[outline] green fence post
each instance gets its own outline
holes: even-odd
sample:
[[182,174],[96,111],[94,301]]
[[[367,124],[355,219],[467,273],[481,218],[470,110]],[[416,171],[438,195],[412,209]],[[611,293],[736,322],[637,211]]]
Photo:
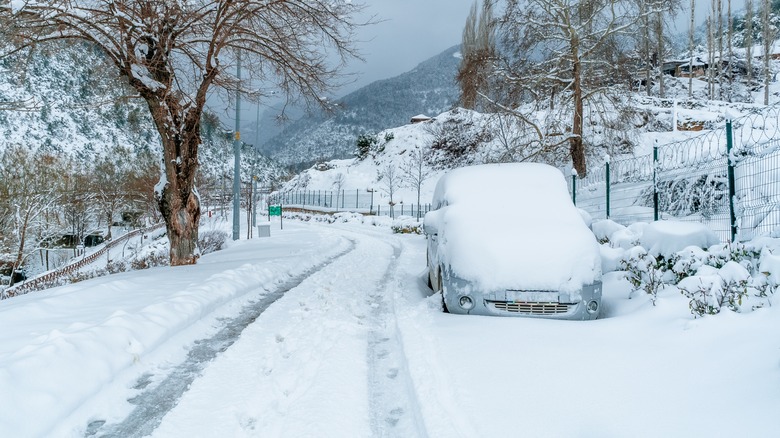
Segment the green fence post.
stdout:
[[576,206],[576,184],[577,172],[575,168],[571,168],[572,188],[572,200],[574,205]]
[[736,240],[737,230],[736,216],[734,203],[735,193],[735,172],[731,157],[731,153],[733,146],[733,133],[732,120],[727,118],[726,123],[727,155],[727,173],[728,179],[729,201],[730,219],[731,239],[732,243]]
[[610,155],[606,155],[605,171],[606,173],[605,177],[606,195],[606,219],[610,219],[610,161],[611,159]]
[[658,141],[656,138],[653,150],[653,201],[654,217],[654,221],[659,221],[659,209],[657,178],[658,156]]

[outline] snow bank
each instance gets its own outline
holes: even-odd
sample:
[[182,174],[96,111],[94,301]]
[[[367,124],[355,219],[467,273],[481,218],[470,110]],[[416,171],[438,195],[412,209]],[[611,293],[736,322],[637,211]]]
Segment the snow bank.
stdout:
[[691,222],[665,221],[657,221],[648,225],[644,230],[640,239],[641,245],[647,248],[648,252],[654,256],[660,255],[667,257],[689,246],[697,246],[701,248],[706,248],[719,243],[718,237],[708,228],[703,224]]
[[[326,234],[288,230],[286,225],[285,233],[267,239],[236,242],[230,249],[203,256],[197,265],[173,268],[159,268],[113,275],[0,301],[0,403],[14,408],[0,410],[0,428],[3,436],[71,436],[88,422],[88,418],[76,418],[83,403],[112,385],[120,385],[124,391],[144,369],[147,358],[165,345],[170,350],[185,352],[182,347],[211,329],[221,307],[233,302],[240,307],[245,300],[262,296],[290,278],[343,250],[348,244],[344,238]],[[189,341],[176,338],[184,344],[175,349],[168,345],[172,338],[191,331]]]

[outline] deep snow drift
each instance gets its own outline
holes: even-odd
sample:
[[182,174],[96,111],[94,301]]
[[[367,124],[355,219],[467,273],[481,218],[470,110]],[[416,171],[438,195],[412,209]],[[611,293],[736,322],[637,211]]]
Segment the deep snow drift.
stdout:
[[[686,298],[670,287],[660,292],[654,306],[648,294],[632,293],[624,272],[609,272],[604,279],[603,318],[590,322],[463,316],[442,313],[438,298],[424,284],[424,237],[416,235],[393,235],[386,229],[349,222],[328,225],[287,222],[284,231],[273,228],[271,238],[237,242],[225,250],[204,256],[197,266],[129,272],[0,301],[0,403],[14,407],[0,412],[0,430],[9,436],[82,436],[89,430],[99,434],[125,418],[134,406],[126,400],[154,390],[195,344],[220,329],[220,318],[233,318],[243,307],[316,264],[332,259],[332,264],[309,275],[250,324],[231,347],[216,356],[162,420],[153,436],[439,436],[443,437],[504,436],[519,431],[530,436],[774,436],[780,404],[780,310],[775,305],[741,313],[726,311],[696,320],[691,314]],[[397,406],[380,395],[385,390],[404,395]]]

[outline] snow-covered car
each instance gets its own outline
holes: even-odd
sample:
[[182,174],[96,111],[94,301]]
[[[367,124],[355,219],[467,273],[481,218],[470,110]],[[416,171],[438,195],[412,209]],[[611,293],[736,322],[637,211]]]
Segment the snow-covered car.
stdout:
[[598,242],[569,196],[565,179],[559,170],[548,165],[531,163],[481,165],[457,169],[445,174],[437,183],[433,200],[433,211],[426,214],[423,226],[427,239],[428,281],[433,290],[441,293],[445,311],[463,314],[523,316],[579,320],[597,319],[601,306],[601,263]]

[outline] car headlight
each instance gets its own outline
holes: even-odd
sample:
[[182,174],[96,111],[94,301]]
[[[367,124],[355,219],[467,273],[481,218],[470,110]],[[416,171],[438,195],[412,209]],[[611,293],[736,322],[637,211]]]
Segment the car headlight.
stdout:
[[472,298],[468,296],[461,296],[459,299],[459,304],[463,309],[468,311],[469,310],[473,309],[475,304]]
[[599,305],[597,301],[593,300],[587,303],[587,307],[586,308],[588,312],[592,314],[598,311]]

